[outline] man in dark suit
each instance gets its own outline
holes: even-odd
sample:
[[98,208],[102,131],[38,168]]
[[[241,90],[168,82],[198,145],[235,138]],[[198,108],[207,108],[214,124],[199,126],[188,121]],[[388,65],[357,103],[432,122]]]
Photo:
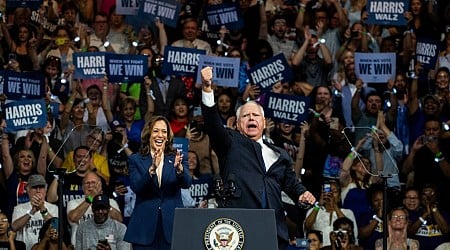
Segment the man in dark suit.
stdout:
[[300,203],[314,204],[316,199],[298,180],[292,166],[292,160],[284,150],[263,142],[262,136],[265,125],[264,109],[257,102],[249,102],[240,107],[237,111],[237,131],[224,128],[214,102],[214,94],[211,87],[212,67],[205,67],[202,71],[202,108],[206,129],[210,137],[211,144],[218,157],[221,176],[224,180],[228,180],[230,175],[234,175],[236,190],[234,197],[224,204],[227,207],[258,209],[259,208],[274,209],[276,218],[279,249],[286,249],[288,242],[288,231],[281,199],[281,190],[289,195],[291,199]]
[[163,55],[155,54],[152,59],[152,83],[150,87],[153,93],[155,108],[154,115],[161,115],[170,120],[170,109],[173,101],[178,97],[186,95],[186,88],[183,82],[179,79],[169,76],[164,75],[162,72],[162,65],[164,61]]

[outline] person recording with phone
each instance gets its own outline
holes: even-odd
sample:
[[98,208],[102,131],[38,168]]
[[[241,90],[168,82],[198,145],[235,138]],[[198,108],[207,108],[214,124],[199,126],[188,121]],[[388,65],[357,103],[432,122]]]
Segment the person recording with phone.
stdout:
[[[144,127],[141,138],[142,143],[139,153],[131,154],[128,158],[128,164],[131,183],[131,188],[136,194],[136,201],[133,213],[131,216],[125,236],[125,240],[131,243],[134,250],[168,250],[171,248],[172,232],[174,221],[175,209],[183,207],[181,189],[186,189],[190,187],[192,182],[192,178],[189,173],[187,157],[183,157],[181,152],[173,148],[173,133],[167,119],[162,116],[154,116]],[[125,148],[127,155],[130,153],[129,148]]]
[[414,186],[419,188],[428,183],[434,183],[440,192],[438,197],[439,203],[444,209],[450,209],[450,200],[445,195],[445,191],[450,190],[450,184],[449,180],[450,176],[450,164],[448,159],[450,159],[450,144],[449,140],[442,137],[443,132],[441,121],[435,117],[430,117],[425,121],[423,135],[416,139],[407,158],[405,160],[403,164],[402,172],[407,175],[413,172],[413,180]]
[[333,230],[329,234],[329,239],[332,245],[322,248],[325,250],[363,250],[363,248],[359,246],[356,242],[357,237],[354,233],[356,224],[353,221],[346,217],[342,217],[337,219],[333,223]]
[[[59,218],[54,217],[45,222],[39,232],[39,239],[37,243],[32,246],[31,250],[58,250],[58,241],[59,237],[58,228],[59,228],[58,223]],[[68,230],[64,226],[62,250],[68,250],[73,248],[71,244]]]
[[[306,218],[304,224],[305,231],[316,230],[322,231],[324,235],[328,235],[333,229],[331,226],[333,222],[339,218],[346,217],[350,219],[356,225],[356,220],[354,215],[352,211],[348,209],[341,208],[341,191],[338,182],[332,181],[330,182],[325,182],[322,187],[322,191],[318,206],[315,206],[307,211]],[[323,242],[323,246],[329,246],[331,243],[329,237],[324,237]],[[357,230],[352,234],[358,236]]]
[[9,221],[5,213],[0,212],[0,249],[7,249],[26,250],[24,242],[16,240],[16,232],[11,230]]
[[213,68],[206,67],[201,70],[202,84],[202,109],[206,130],[211,140],[211,144],[218,157],[221,176],[223,180],[229,180],[230,176],[234,176],[234,186],[237,192],[225,203],[227,207],[242,208],[250,208],[275,209],[275,216],[277,227],[278,249],[286,249],[288,245],[288,230],[284,210],[282,206],[281,194],[283,190],[297,205],[313,205],[317,199],[299,182],[292,166],[292,160],[285,150],[263,142],[262,136],[266,125],[266,120],[264,116],[264,109],[257,103],[252,101],[248,102],[239,108],[236,113],[237,119],[237,130],[224,128],[214,100],[214,93],[212,88]]
[[80,224],[76,232],[76,239],[75,250],[95,249],[98,250],[130,250],[131,246],[128,242],[124,241],[124,237],[127,227],[123,224],[109,217],[110,207],[110,200],[108,196],[104,194],[100,194],[92,198],[92,204],[93,218],[85,221]]

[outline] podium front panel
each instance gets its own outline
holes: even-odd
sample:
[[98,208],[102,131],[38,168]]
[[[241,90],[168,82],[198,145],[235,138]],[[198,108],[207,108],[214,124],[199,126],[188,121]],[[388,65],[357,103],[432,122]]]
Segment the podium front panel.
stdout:
[[188,208],[176,208],[175,213],[172,241],[172,250],[190,250],[217,249],[238,250],[242,249],[251,250],[261,249],[270,250],[274,250],[278,249],[276,227],[274,210],[270,209],[246,209],[224,208],[210,209]]

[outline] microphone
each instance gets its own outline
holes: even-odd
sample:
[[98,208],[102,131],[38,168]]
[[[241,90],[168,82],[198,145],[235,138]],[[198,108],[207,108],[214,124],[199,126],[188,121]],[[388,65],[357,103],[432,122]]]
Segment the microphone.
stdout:
[[229,174],[228,179],[228,190],[231,197],[235,192],[236,190],[235,181],[235,175],[233,174]]
[[213,179],[214,185],[214,193],[216,197],[220,197],[222,196],[221,193],[223,189],[221,176],[219,174],[215,174],[217,175],[214,175]]

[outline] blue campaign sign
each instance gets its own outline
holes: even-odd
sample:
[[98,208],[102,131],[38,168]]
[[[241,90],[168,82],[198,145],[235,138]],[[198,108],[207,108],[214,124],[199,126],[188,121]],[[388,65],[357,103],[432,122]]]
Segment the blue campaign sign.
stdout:
[[4,93],[9,100],[34,99],[43,98],[45,94],[45,90],[44,77],[43,73],[39,72],[23,72],[5,71],[1,71],[4,81]]
[[6,0],[6,4],[7,8],[15,8],[22,7],[29,8],[33,10],[34,10],[38,9],[41,5],[42,4],[42,0]]
[[199,63],[199,59],[200,55],[206,55],[206,50],[201,50],[189,48],[176,47],[172,46],[166,46],[165,48],[163,68],[162,69],[162,73],[167,75],[190,76],[196,76]]
[[146,56],[142,55],[133,55],[119,54],[107,53],[105,56],[106,69],[106,73],[110,82],[143,82],[143,77],[147,74],[148,68],[148,60]]
[[238,1],[234,3],[224,3],[216,5],[208,5],[206,10],[206,14],[209,27],[212,30],[219,30],[223,24],[226,28],[232,30],[236,30],[242,28],[244,24],[240,11],[239,5]]
[[301,122],[306,120],[308,116],[309,98],[307,97],[295,95],[280,94],[271,92],[266,92],[264,99],[264,109],[266,116],[271,118],[275,121],[288,123],[291,124],[298,124]]
[[409,0],[369,0],[367,4],[368,16],[366,23],[371,24],[385,25],[396,26],[404,26],[408,23],[404,16],[404,12],[409,10]]
[[140,3],[139,12],[139,16],[149,20],[154,20],[158,17],[161,21],[161,22],[169,26],[176,28],[179,15],[181,8],[181,3],[173,0],[163,0],[165,1],[157,0],[144,0]]
[[355,73],[357,77],[366,83],[387,83],[391,79],[395,79],[396,67],[396,53],[355,53]]
[[122,15],[137,15],[139,8],[139,0],[116,0],[116,13]]
[[212,177],[208,178],[192,179],[192,184],[189,189],[191,197],[195,200],[195,207],[198,207],[203,200],[207,199],[212,196],[213,190],[213,181]]
[[280,81],[282,83],[291,81],[293,78],[293,74],[292,70],[282,52],[271,58],[264,61],[257,65],[253,67],[249,70],[250,81],[258,85],[263,92],[269,91],[272,86],[276,83]]
[[73,53],[73,63],[75,67],[74,78],[77,79],[84,79],[103,78],[105,74],[105,52],[79,52],[77,53]]
[[213,69],[213,80],[215,84],[219,86],[232,87],[238,87],[239,76],[240,58],[222,57],[216,56],[200,55],[199,61],[199,65],[197,71],[197,79],[202,79],[200,74],[202,69],[206,66],[211,66]]
[[184,159],[187,159],[188,155],[189,141],[187,138],[183,137],[174,137],[173,142],[173,146],[175,149],[182,150]]
[[424,70],[425,69],[434,69],[435,67],[439,52],[439,43],[440,42],[429,39],[423,38],[418,38],[416,44],[416,59],[419,64],[420,62]]
[[6,104],[5,112],[6,128],[7,132],[11,132],[16,131],[30,129],[42,128],[46,126],[47,122],[47,115],[45,101],[42,99],[28,100],[24,99],[24,100],[12,102]]

